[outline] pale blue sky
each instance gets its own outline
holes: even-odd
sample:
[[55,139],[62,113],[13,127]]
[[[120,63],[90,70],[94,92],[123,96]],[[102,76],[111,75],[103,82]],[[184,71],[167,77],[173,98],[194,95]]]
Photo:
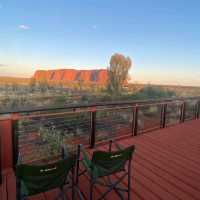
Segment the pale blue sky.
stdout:
[[134,64],[130,72],[133,81],[168,84],[195,85],[200,85],[200,11],[200,0],[194,0],[128,0],[75,0],[71,1],[65,0],[0,0],[0,75],[4,75],[31,76],[36,69],[61,68],[72,68],[72,67],[84,69],[99,68],[105,68],[109,63],[109,58],[113,53],[118,52],[131,57]]

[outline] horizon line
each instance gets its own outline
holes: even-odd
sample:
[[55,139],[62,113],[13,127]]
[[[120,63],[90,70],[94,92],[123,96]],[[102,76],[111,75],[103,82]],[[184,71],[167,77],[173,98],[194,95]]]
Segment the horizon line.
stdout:
[[[167,86],[175,87],[179,86],[177,87],[189,87],[200,88],[200,86],[198,85],[183,84],[167,83],[154,83],[150,81],[140,81],[134,80],[136,81],[128,81],[129,84],[141,85],[145,85],[160,86],[164,86],[168,87]],[[13,78],[20,79],[30,79],[34,77],[32,76],[27,77],[12,75],[3,75],[1,76],[0,74],[0,78],[11,78],[15,79]]]

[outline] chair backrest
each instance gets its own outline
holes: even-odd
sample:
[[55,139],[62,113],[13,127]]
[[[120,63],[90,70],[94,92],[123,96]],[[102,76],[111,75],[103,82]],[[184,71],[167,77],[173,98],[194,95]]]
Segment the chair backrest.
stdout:
[[96,151],[93,153],[92,162],[97,166],[101,167],[106,170],[112,172],[120,171],[120,170],[124,169],[126,162],[131,160],[132,159],[132,155],[135,149],[135,146],[133,145],[121,150],[108,152],[104,151]]
[[17,179],[21,182],[22,188],[27,192],[25,192],[27,196],[36,194],[50,190],[58,187],[62,187],[64,184],[66,179],[69,172],[75,165],[76,160],[76,156],[74,155],[69,157],[65,159],[52,164],[40,166],[36,166],[24,165],[24,164],[16,166],[16,175]]

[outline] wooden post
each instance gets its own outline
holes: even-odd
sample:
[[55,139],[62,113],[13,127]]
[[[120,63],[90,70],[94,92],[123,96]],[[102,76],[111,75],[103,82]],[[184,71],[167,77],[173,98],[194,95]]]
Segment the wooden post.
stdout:
[[12,133],[12,118],[10,117],[6,117],[8,118],[4,118],[0,119],[0,125],[1,143],[1,169],[2,171],[6,169],[14,167],[13,166],[13,151],[12,146],[13,148]]
[[90,143],[90,147],[93,148],[94,148],[95,144],[96,134],[96,107],[94,107],[91,112],[91,128]]
[[9,115],[3,116],[0,118],[0,175],[4,170],[13,168],[15,163],[15,157],[17,152],[14,151],[14,134],[13,130],[14,130],[13,122],[17,122],[19,115],[17,114],[13,114]]

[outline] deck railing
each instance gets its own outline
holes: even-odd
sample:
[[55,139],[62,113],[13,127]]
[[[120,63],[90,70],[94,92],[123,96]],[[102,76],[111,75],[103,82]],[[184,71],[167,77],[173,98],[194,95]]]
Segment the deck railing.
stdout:
[[199,118],[200,112],[200,97],[191,97],[189,98],[179,98],[131,102],[116,102],[85,105],[73,105],[56,108],[44,108],[28,110],[29,109],[11,111],[0,113],[1,119],[0,119],[1,153],[0,161],[2,162],[1,167],[3,169],[10,166],[14,167],[18,161],[26,163],[39,163],[57,158],[60,152],[55,152],[53,156],[49,154],[49,147],[56,149],[59,145],[65,144],[68,151],[76,144],[81,143],[92,148],[98,143],[114,137],[115,138],[119,138],[129,136],[136,136],[148,131],[162,128],[179,123],[183,123],[185,121]]

